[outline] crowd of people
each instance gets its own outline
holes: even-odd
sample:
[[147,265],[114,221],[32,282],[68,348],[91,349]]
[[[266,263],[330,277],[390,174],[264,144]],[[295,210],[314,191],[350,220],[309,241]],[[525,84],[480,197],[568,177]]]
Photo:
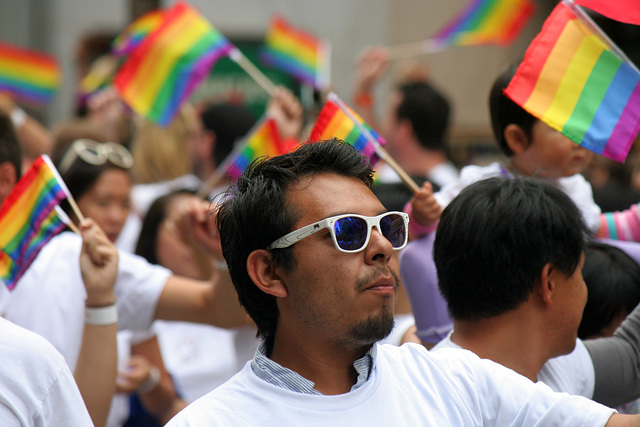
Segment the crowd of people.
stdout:
[[373,165],[349,144],[339,140],[305,141],[305,111],[292,91],[279,86],[265,108],[276,121],[283,138],[301,141],[299,148],[284,155],[256,160],[235,182],[215,172],[259,119],[235,97],[185,105],[166,128],[132,114],[111,87],[93,95],[82,109],[85,114],[47,129],[8,97],[0,95],[0,201],[5,199],[34,158],[49,153],[82,214],[67,200],[61,206],[80,230],[67,229],[47,242],[12,292],[1,286],[0,417],[11,425],[181,426],[226,425],[640,425],[640,244],[633,230],[640,230],[639,200],[630,182],[615,184],[625,196],[612,212],[597,203],[591,184],[593,154],[535,118],[502,93],[517,68],[514,64],[498,76],[489,95],[491,125],[501,156],[485,165],[454,165],[449,146],[452,104],[423,67],[407,67],[392,89],[386,106],[377,105],[373,92],[391,64],[384,47],[370,47],[356,61],[352,106],[387,142],[386,148],[420,188],[414,194],[385,163]]

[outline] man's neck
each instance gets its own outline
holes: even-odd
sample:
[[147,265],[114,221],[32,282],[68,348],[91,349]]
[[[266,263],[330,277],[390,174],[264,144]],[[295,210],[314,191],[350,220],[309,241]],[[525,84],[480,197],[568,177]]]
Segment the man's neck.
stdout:
[[353,365],[356,360],[364,356],[371,346],[367,345],[356,349],[348,349],[347,346],[339,345],[330,342],[310,341],[309,338],[297,340],[280,333],[276,333],[273,350],[269,356],[270,359],[282,366],[292,370],[308,380],[314,382],[314,389],[325,395],[335,395],[349,392],[356,383],[358,375]]
[[402,166],[409,175],[418,176],[427,178],[433,168],[447,162],[447,157],[443,152],[439,151],[426,150],[416,146],[407,145],[407,149],[402,154],[398,153],[396,159]]
[[477,354],[479,357],[492,360],[517,372],[533,381],[537,381],[538,372],[551,356],[551,351],[548,347],[548,342],[543,331],[537,328],[525,317],[518,315],[516,309],[502,315],[473,322],[454,321],[454,330],[451,339],[454,343]]

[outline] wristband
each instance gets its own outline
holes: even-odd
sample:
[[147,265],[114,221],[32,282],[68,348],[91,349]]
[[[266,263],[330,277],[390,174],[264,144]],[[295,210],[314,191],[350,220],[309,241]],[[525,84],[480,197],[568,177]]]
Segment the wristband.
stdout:
[[214,264],[218,270],[223,271],[228,271],[228,264],[224,261],[218,260],[214,260]]
[[27,116],[26,112],[22,109],[18,107],[15,107],[11,112],[9,116],[16,130],[21,128],[27,120]]
[[354,104],[357,106],[367,108],[373,106],[373,102],[374,102],[372,93],[367,92],[357,94],[354,98]]
[[85,324],[101,326],[107,325],[111,325],[117,323],[118,319],[118,313],[117,306],[115,304],[108,306],[104,307],[96,308],[85,307]]
[[153,364],[150,368],[149,376],[136,390],[137,393],[142,394],[146,393],[154,389],[159,383],[161,378],[161,374],[159,368]]

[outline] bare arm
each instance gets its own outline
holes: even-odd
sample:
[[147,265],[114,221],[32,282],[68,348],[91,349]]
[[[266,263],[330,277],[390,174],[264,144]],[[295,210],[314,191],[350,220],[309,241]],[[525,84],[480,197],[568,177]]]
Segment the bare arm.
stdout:
[[375,104],[373,94],[376,85],[387,71],[388,65],[388,59],[387,48],[380,46],[374,46],[365,49],[359,56],[356,63],[355,85],[353,99],[354,108],[358,112],[365,122],[369,123],[374,129],[378,130],[379,128],[375,112]]
[[640,415],[631,415],[613,414],[608,421],[605,427],[627,427],[640,426]]
[[[117,321],[106,324],[91,324],[91,320],[85,321],[82,343],[74,376],[93,422],[97,426],[105,426],[115,388],[115,383],[117,368],[117,345],[116,341]],[[87,293],[86,307],[90,310],[94,308],[115,308],[116,299],[113,289],[117,274],[118,252],[99,227],[92,220],[86,220],[82,225],[83,241],[80,264],[83,279]]]

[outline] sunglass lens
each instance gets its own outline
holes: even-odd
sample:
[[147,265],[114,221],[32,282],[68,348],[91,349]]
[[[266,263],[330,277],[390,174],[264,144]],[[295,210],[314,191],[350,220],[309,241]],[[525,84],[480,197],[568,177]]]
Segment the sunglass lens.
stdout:
[[406,230],[403,217],[397,214],[389,214],[381,218],[380,224],[381,232],[391,243],[394,248],[398,248],[404,245],[406,238]]
[[355,217],[345,217],[337,220],[334,225],[334,229],[337,242],[340,248],[349,251],[361,249],[364,245],[367,237],[368,227],[366,221],[361,218]]

